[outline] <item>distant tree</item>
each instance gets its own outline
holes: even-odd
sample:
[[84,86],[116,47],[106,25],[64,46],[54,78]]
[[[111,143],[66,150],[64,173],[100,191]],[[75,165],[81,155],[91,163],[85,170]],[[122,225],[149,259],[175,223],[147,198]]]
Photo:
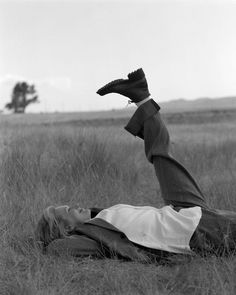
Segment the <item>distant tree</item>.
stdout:
[[14,111],[14,113],[23,113],[25,112],[25,108],[30,104],[36,102],[38,102],[38,97],[34,84],[30,85],[26,82],[17,82],[12,91],[11,102],[6,104],[5,107],[9,109]]

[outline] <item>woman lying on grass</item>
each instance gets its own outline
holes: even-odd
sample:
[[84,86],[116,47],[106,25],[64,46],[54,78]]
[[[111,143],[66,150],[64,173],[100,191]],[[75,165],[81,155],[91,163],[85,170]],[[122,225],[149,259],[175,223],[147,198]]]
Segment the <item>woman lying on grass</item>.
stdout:
[[42,242],[46,252],[62,254],[66,253],[78,256],[91,255],[99,257],[115,257],[132,260],[147,261],[154,258],[159,259],[166,257],[172,253],[186,254],[190,255],[196,253],[203,255],[226,255],[235,251],[236,231],[236,213],[228,211],[216,210],[209,208],[199,187],[188,171],[169,154],[169,135],[159,113],[160,107],[150,96],[145,75],[142,69],[138,70],[128,75],[128,79],[120,79],[112,82],[99,89],[97,93],[102,96],[111,93],[118,93],[127,97],[138,106],[136,111],[125,128],[130,133],[143,139],[144,141],[146,157],[154,166],[164,200],[165,206],[159,209],[149,206],[135,206],[120,204],[107,208],[100,209],[96,208],[85,209],[66,206],[55,207],[51,206],[45,209],[36,229],[37,239]]

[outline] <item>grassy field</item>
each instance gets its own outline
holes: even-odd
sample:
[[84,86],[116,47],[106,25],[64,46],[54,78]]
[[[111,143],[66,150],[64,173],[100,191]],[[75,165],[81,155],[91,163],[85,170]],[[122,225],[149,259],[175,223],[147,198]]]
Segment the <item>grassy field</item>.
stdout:
[[[78,202],[85,207],[95,206],[106,207],[118,203],[126,203],[134,205],[146,205],[161,206],[160,190],[152,166],[145,158],[142,141],[129,135],[122,127],[129,119],[117,114],[114,119],[108,116],[83,116],[56,114],[52,115],[38,115],[0,116],[0,153],[1,157],[0,184],[1,205],[0,210],[0,294],[23,295],[34,294],[38,295],[67,294],[229,294],[236,294],[236,257],[225,258],[213,257],[206,258],[176,256],[169,265],[145,264],[106,259],[100,260],[89,258],[74,258],[43,255],[28,241],[33,234],[37,222],[44,208],[51,204],[73,204]],[[236,113],[233,109],[225,111],[191,112],[180,114],[165,114],[164,118],[167,122],[172,140],[173,153],[193,174],[202,188],[210,205],[220,209],[236,210]]]

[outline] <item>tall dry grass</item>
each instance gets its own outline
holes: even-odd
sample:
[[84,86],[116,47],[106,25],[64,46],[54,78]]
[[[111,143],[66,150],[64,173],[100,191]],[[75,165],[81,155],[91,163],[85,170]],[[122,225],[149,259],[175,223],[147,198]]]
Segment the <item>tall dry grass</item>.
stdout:
[[[43,255],[34,247],[30,238],[43,209],[50,204],[78,203],[86,207],[94,206],[105,207],[118,203],[158,206],[162,204],[159,188],[152,165],[146,161],[142,141],[125,133],[121,127],[78,128],[67,125],[46,127],[42,125],[32,126],[27,125],[6,129],[2,141],[0,183],[1,206],[0,211],[0,232],[1,236],[0,253],[0,294],[201,294],[235,294],[235,257],[221,258],[213,257],[206,259],[198,257],[188,258],[180,256],[173,259],[173,265],[162,266],[158,265],[146,265],[133,262],[123,262],[116,260],[96,260],[89,258],[56,257]],[[193,125],[171,125],[173,154],[191,170],[206,194],[207,200],[213,207],[236,210],[236,130],[232,122],[223,124]]]

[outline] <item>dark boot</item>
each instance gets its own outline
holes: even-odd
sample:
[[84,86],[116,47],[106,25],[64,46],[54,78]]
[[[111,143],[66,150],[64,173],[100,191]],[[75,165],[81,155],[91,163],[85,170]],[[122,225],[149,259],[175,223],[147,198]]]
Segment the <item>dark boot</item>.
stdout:
[[148,85],[143,71],[141,67],[140,69],[128,74],[128,79],[118,79],[111,82],[107,84],[103,87],[98,90],[97,93],[102,96],[111,93],[117,93],[125,96],[129,98],[132,102],[136,103],[141,101],[149,96],[150,96],[149,90],[148,89]]

